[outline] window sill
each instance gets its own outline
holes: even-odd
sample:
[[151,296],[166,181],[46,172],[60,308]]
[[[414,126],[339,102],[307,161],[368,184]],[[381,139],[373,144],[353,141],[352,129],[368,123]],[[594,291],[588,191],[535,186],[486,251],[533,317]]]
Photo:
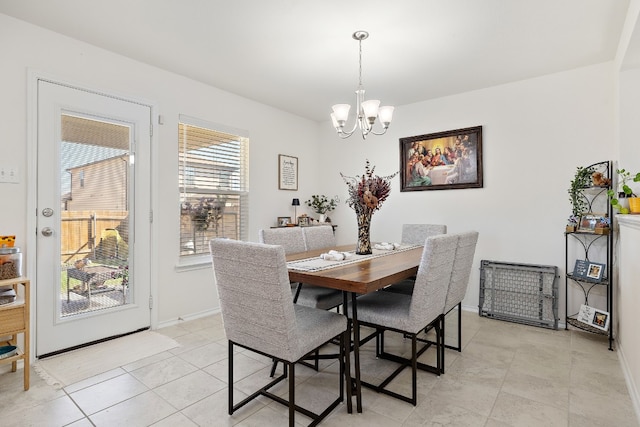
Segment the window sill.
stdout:
[[176,263],[175,269],[177,272],[192,271],[190,270],[208,269],[212,267],[210,255],[200,255],[184,257],[179,259],[177,265]]

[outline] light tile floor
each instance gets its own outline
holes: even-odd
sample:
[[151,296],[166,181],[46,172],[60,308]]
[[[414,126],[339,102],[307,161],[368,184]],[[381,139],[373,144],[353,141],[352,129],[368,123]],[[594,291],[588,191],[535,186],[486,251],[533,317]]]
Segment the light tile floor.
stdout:
[[[608,351],[605,338],[577,331],[555,331],[484,318],[470,312],[463,312],[463,353],[446,350],[446,373],[439,377],[422,371],[418,375],[418,406],[414,406],[365,389],[363,393],[363,414],[347,414],[346,403],[340,406],[321,424],[328,426],[476,426],[495,427],[518,426],[639,426],[623,377],[616,352]],[[9,373],[4,365],[0,373],[0,425],[5,426],[187,426],[287,426],[287,411],[284,406],[262,397],[231,416],[227,415],[227,348],[221,317],[217,315],[158,330],[179,342],[181,346],[61,389],[47,385],[34,371],[30,391],[22,391],[22,373]],[[296,371],[296,394],[298,404],[316,409],[337,394],[337,361],[323,361],[320,372],[301,366]],[[270,366],[270,360],[243,350],[235,358],[237,382],[235,388],[238,400],[266,382]],[[386,373],[394,365],[373,357],[373,344],[366,344],[361,355],[363,376],[371,380]],[[408,341],[387,335],[389,349],[406,353]],[[409,392],[410,382],[407,370],[393,383],[395,390]],[[447,339],[454,341],[457,317],[455,312],[447,319]],[[311,420],[298,414],[296,418],[297,425],[306,425]],[[434,352],[430,349],[421,360],[430,361]],[[286,384],[277,391],[286,397]]]

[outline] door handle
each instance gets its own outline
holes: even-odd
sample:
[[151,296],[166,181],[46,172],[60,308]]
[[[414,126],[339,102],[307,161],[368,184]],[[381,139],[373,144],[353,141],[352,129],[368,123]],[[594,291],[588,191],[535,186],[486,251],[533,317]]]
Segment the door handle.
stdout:
[[46,227],[42,229],[41,232],[42,235],[47,237],[52,236],[53,232],[53,231],[50,227]]

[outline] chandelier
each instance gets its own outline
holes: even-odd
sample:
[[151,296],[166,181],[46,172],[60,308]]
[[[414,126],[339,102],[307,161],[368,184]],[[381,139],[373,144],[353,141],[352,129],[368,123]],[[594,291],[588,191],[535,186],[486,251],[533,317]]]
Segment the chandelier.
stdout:
[[[351,36],[359,42],[359,83],[356,92],[355,90],[357,114],[356,121],[351,130],[347,131],[344,128],[346,124],[351,106],[348,104],[337,104],[332,106],[333,113],[330,115],[334,126],[339,136],[344,139],[350,137],[359,126],[364,140],[369,134],[380,135],[385,134],[392,119],[394,106],[380,106],[380,100],[364,100],[365,91],[362,85],[362,41],[368,38],[369,34],[367,31],[357,31]],[[377,117],[379,118],[382,128],[380,132],[373,131],[373,127]]]

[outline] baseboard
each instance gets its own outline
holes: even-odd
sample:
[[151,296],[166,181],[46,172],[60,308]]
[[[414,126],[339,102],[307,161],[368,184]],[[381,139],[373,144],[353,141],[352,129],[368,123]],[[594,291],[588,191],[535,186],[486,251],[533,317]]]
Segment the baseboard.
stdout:
[[640,394],[638,390],[638,386],[635,382],[628,365],[625,355],[623,346],[618,340],[617,345],[617,351],[619,360],[623,373],[629,394],[631,400],[633,405],[637,420],[640,422]]
[[220,313],[220,308],[206,310],[199,312],[181,316],[180,317],[164,321],[158,323],[158,330],[163,328],[177,325],[185,321],[189,321],[198,319],[213,315]]

